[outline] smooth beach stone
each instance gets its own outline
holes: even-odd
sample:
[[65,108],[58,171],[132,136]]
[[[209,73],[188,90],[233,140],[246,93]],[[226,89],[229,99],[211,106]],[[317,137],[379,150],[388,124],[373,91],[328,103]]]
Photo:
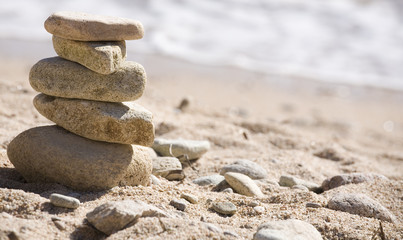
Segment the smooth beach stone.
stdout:
[[388,178],[382,175],[373,173],[352,173],[350,174],[342,174],[334,176],[323,181],[322,186],[323,190],[326,191],[343,185],[350,184],[356,184],[364,182],[369,182],[379,180],[388,180]]
[[253,179],[262,179],[267,178],[267,172],[263,167],[256,163],[249,160],[243,159],[241,159],[236,161],[231,164],[225,166],[221,169],[220,174],[223,175],[228,172],[234,172],[241,173],[248,176]]
[[193,204],[194,204],[198,203],[198,199],[197,196],[187,193],[182,193],[180,197],[184,199]]
[[144,68],[139,64],[134,62],[126,61],[122,63],[120,68],[114,73],[107,75],[97,73],[77,63],[58,57],[53,57],[40,60],[31,69],[29,76],[30,83],[33,89],[48,95],[60,97],[84,99],[90,100],[112,102],[117,102],[132,101],[141,97],[144,91],[146,83],[146,74]]
[[297,177],[286,175],[282,175],[280,178],[279,185],[281,186],[292,187],[295,185],[300,185],[304,186],[310,190],[315,192],[320,190],[320,186],[317,184],[312,182],[297,178]]
[[13,139],[8,146],[7,152],[9,160],[12,162],[18,172],[29,182],[56,182],[74,189],[91,191],[109,189],[119,184],[124,177],[130,185],[148,185],[152,167],[152,163],[144,147],[132,145],[101,142],[87,139],[74,134],[58,126],[43,126],[30,129],[23,132]]
[[88,42],[71,40],[53,36],[52,40],[54,49],[58,56],[71,61],[76,62],[95,72],[103,74],[110,74],[118,70],[126,58],[126,46],[125,41],[95,42]]
[[153,144],[154,136],[154,127],[152,121],[152,113],[141,106],[132,102],[117,103],[72,99],[62,98],[50,96],[43,94],[38,94],[33,101],[34,105],[38,112],[48,119],[69,131],[86,138],[94,140],[115,143],[149,146]]
[[287,220],[273,221],[265,223],[259,226],[257,232],[253,235],[253,240],[289,240],[293,239],[304,240],[321,240],[323,239],[321,235],[314,226],[306,222],[298,220],[292,219]]
[[[156,138],[152,147],[159,155],[164,156],[171,156],[178,157],[186,154],[189,160],[194,160],[199,158],[210,149],[210,143],[207,141],[185,140],[181,139],[170,139]],[[172,156],[169,149],[171,148]]]
[[[177,174],[182,172],[182,166],[180,162],[177,158],[173,157],[157,157],[152,159],[153,165],[153,169],[152,174],[156,176],[160,176],[166,178],[170,178],[170,180],[179,180],[183,179],[184,175],[180,176]],[[174,175],[178,177],[178,179],[172,179],[172,175]]]
[[225,177],[221,175],[215,174],[214,175],[204,176],[198,178],[193,180],[192,182],[200,186],[212,185],[216,185],[225,180]]
[[212,208],[217,212],[226,215],[232,215],[236,213],[237,209],[235,205],[233,203],[229,202],[215,202],[217,203],[213,203]]
[[365,217],[369,217],[379,219],[384,221],[393,222],[395,221],[395,218],[386,208],[376,201],[363,194],[338,193],[331,198],[328,203],[328,208],[335,210],[346,212],[357,215]]
[[227,183],[238,193],[242,195],[249,196],[263,197],[264,196],[260,189],[252,179],[247,176],[243,174],[237,173],[229,172],[224,175],[224,176]]
[[123,200],[125,201],[112,202],[108,202],[101,205],[86,214],[88,222],[92,224],[95,228],[104,233],[109,235],[123,229],[128,227],[133,224],[141,217],[166,217],[168,216],[165,212],[154,206],[146,203],[139,200]]
[[55,194],[51,194],[49,198],[52,205],[62,207],[74,209],[79,207],[80,203],[81,202],[77,199],[72,197],[66,196],[59,194],[53,193]]
[[106,16],[97,15],[79,12],[61,11],[63,12],[57,12],[48,17],[44,24],[45,29],[50,33],[56,36],[68,39],[83,41],[107,41],[132,40],[141,39],[144,34],[144,29],[141,23],[138,21],[125,18]]

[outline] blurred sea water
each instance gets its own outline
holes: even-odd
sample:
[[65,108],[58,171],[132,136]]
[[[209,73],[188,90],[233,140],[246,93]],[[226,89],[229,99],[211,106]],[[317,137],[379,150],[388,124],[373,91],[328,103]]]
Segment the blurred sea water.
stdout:
[[253,0],[205,0],[201,1],[189,0],[117,0],[113,1],[101,0],[18,0],[12,1],[0,0],[0,39],[13,39],[31,41],[44,41],[51,38],[43,27],[43,23],[50,14],[56,11],[80,11],[97,14],[125,17],[140,20],[144,25],[146,32],[144,39],[139,41],[128,41],[128,53],[156,54],[178,58],[198,64],[213,66],[233,66],[252,71],[289,77],[306,78],[315,80],[374,86],[392,89],[403,90],[403,0]]

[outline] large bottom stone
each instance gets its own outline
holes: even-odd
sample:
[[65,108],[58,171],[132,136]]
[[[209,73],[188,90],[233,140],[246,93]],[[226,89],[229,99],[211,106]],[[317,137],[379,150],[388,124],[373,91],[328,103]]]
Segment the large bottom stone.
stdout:
[[7,151],[9,159],[24,178],[29,182],[55,182],[79,190],[101,190],[108,189],[122,183],[128,185],[148,185],[150,176],[152,171],[152,161],[148,153],[146,148],[139,146],[102,142],[90,140],[71,133],[58,126],[44,126],[30,129],[19,134],[9,145]]

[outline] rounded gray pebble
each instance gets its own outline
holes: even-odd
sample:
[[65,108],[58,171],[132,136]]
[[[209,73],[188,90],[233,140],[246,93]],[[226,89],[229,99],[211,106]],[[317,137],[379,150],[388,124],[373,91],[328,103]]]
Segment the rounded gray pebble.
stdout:
[[62,207],[74,209],[79,207],[80,203],[81,202],[77,199],[72,197],[65,196],[60,194],[53,193],[55,194],[51,194],[49,199],[52,204],[59,207]]
[[212,205],[213,209],[217,212],[226,215],[232,215],[236,213],[237,209],[235,205],[233,203],[229,202],[217,202]]

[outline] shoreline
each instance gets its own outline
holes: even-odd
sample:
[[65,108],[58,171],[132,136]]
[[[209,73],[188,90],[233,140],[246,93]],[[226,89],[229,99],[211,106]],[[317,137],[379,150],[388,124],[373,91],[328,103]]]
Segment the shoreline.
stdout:
[[[245,78],[253,78],[253,81],[259,81],[263,84],[267,84],[286,90],[293,92],[297,88],[312,94],[309,89],[322,89],[329,92],[327,94],[337,94],[337,90],[341,96],[346,94],[341,92],[347,88],[351,91],[351,95],[358,95],[358,97],[378,96],[383,97],[394,97],[403,103],[403,90],[369,85],[362,85],[351,83],[324,81],[317,79],[313,79],[301,76],[289,76],[252,71],[232,66],[212,66],[194,63],[187,60],[165,55],[147,54],[140,53],[139,55],[135,56],[128,54],[127,60],[136,61],[142,64],[151,74],[160,75],[170,71],[165,66],[173,67],[175,72],[184,72],[184,74],[202,74],[212,79],[217,80],[229,74],[236,78],[237,81],[245,81]],[[0,39],[0,56],[5,59],[9,59],[13,61],[18,61],[22,60],[33,65],[38,60],[56,55],[53,49],[51,37],[46,41],[29,41],[17,39]],[[340,88],[335,91],[332,93],[333,88]]]

